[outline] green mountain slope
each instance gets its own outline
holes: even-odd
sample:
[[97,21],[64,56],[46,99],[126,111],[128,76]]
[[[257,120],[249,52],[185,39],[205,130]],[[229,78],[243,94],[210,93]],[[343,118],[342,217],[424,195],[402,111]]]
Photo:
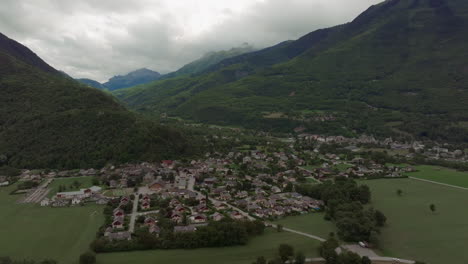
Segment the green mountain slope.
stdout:
[[90,79],[85,78],[82,78],[78,79],[74,79],[77,81],[88,86],[93,87],[99,89],[105,90],[107,89],[104,85],[97,81]]
[[104,87],[111,91],[115,90],[122,89],[138,85],[143,84],[149,83],[158,79],[161,77],[161,74],[157,72],[144,68],[142,68],[131,72],[125,75],[121,76],[122,75],[115,76],[109,79],[109,81],[103,84]]
[[468,2],[461,0],[388,0],[367,10],[350,23],[310,33],[297,41],[283,43],[271,48],[223,61],[206,74],[189,78],[179,78],[122,91],[116,95],[134,109],[150,114],[164,112],[199,121],[228,124],[242,124],[252,127],[289,130],[298,125],[306,126],[313,132],[350,134],[364,132],[385,136],[398,134],[403,137],[411,136],[468,142],[466,126],[460,125],[467,121],[468,99]]
[[187,75],[196,75],[201,73],[205,71],[222,61],[237,56],[254,51],[253,47],[246,43],[241,46],[233,48],[229,50],[226,50],[214,52],[210,52],[206,54],[201,58],[190,63],[184,66],[178,70],[172,73],[167,74],[162,77],[162,79],[172,78]]
[[[110,162],[124,162],[138,160],[156,160],[186,153],[188,145],[181,133],[145,120],[128,111],[108,95],[95,89],[87,87],[61,75],[24,46],[1,35],[0,40],[0,156],[7,156],[6,165],[22,168],[63,168],[98,167]],[[21,51],[22,56],[18,56],[9,49],[5,49],[3,43],[7,43],[14,50]]]

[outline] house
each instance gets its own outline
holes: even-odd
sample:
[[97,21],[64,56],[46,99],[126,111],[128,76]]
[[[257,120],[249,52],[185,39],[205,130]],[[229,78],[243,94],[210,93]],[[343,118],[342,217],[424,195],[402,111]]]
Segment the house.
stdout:
[[146,202],[144,201],[141,205],[142,210],[146,210],[150,209],[151,205],[150,206],[150,202]]
[[196,214],[198,215],[194,215],[190,217],[191,224],[192,223],[196,223],[198,224],[207,222],[207,218],[206,215],[202,214]]
[[144,202],[150,202],[151,198],[146,194],[142,196],[141,201]]
[[194,208],[197,212],[205,212],[209,211],[209,209],[205,204],[201,204],[197,206]]
[[96,204],[99,205],[106,205],[108,202],[109,201],[105,198],[99,198],[96,200]]
[[117,229],[122,229],[124,226],[124,218],[122,217],[116,217],[112,223],[112,228]]
[[223,210],[227,209],[227,205],[224,203],[220,203],[222,202],[215,201],[213,204],[216,210]]
[[152,217],[146,217],[144,221],[144,224],[150,226],[155,224],[156,222],[156,220]]
[[223,215],[217,212],[215,213],[210,216],[213,221],[219,221],[223,219],[224,217]]
[[116,208],[115,210],[114,208],[113,215],[115,217],[123,217],[125,215],[124,211],[120,208]]
[[186,210],[182,205],[178,205],[174,210],[174,212],[181,213],[187,212],[186,211]]
[[41,206],[49,206],[50,202],[51,201],[47,198],[43,199],[40,203]]
[[238,211],[233,211],[229,214],[231,218],[239,220],[239,219],[243,219],[245,217]]
[[163,160],[161,164],[164,168],[174,169],[172,168],[174,168],[174,161],[170,160]]
[[149,233],[151,234],[155,234],[159,236],[159,235],[161,231],[161,229],[156,225],[154,224],[150,226],[149,229]]
[[166,184],[162,181],[155,181],[151,183],[148,186],[148,187],[151,191],[160,192],[165,188]]
[[175,222],[176,223],[181,223],[183,219],[183,216],[179,213],[173,213],[171,216],[171,221]]
[[107,236],[107,238],[111,241],[116,241],[131,240],[131,233],[127,231],[124,231],[122,232],[109,233]]
[[189,226],[175,226],[174,228],[174,232],[177,233],[181,233],[194,232],[198,229],[196,227],[192,225],[187,225]]
[[216,182],[216,178],[206,178],[205,180],[204,178],[204,183],[208,185],[212,185]]

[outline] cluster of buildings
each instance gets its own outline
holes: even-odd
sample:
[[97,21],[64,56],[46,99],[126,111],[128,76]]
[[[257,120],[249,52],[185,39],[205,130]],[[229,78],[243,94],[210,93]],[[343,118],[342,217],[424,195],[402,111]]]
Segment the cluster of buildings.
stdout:
[[50,199],[49,198],[45,198],[40,201],[40,205],[42,206],[63,207],[71,205],[79,205],[85,202],[93,202],[102,205],[107,204],[108,200],[106,197],[101,194],[102,188],[98,186],[93,186],[89,188],[80,189],[79,191],[61,192],[58,193]]

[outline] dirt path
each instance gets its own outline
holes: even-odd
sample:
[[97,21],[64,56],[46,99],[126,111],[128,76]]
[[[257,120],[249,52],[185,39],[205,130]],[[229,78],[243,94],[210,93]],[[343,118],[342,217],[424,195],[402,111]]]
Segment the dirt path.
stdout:
[[448,187],[464,190],[468,190],[468,188],[458,186],[454,185],[447,184],[433,181],[419,178],[413,177],[409,177],[410,179],[426,182],[439,185],[443,186]]

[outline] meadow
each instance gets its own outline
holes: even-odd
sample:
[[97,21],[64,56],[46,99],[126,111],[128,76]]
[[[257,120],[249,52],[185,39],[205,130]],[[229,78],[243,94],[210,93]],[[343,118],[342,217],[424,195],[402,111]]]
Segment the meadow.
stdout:
[[[432,264],[457,264],[468,263],[468,255],[465,251],[466,247],[466,234],[468,234],[468,212],[464,207],[468,202],[468,191],[433,184],[410,179],[393,179],[389,180],[372,180],[364,182],[372,189],[372,205],[385,213],[387,217],[387,226],[382,229],[381,242],[382,254],[389,256],[423,261]],[[436,212],[431,212],[429,207],[431,203],[436,206]],[[396,194],[398,188],[403,191],[402,197]]]
[[324,213],[313,213],[297,216],[292,216],[281,219],[273,222],[275,224],[280,224],[285,227],[306,233],[314,235],[319,236],[326,239],[331,232],[336,232],[333,222],[324,220]]
[[[68,191],[77,191],[83,188],[88,188],[92,186],[93,177],[89,176],[85,177],[76,177],[60,178],[56,178],[50,183],[48,187],[50,190],[48,194],[48,198],[54,196],[58,191],[59,193],[59,187],[61,186],[66,188],[62,191],[70,192]],[[79,186],[75,186],[74,187],[75,183],[79,183]]]
[[18,195],[9,195],[9,192],[15,188],[14,186],[4,188],[0,188],[0,251],[1,255],[6,255],[16,259],[39,259],[52,258],[64,264],[73,264],[78,263],[78,256],[88,249],[90,243],[94,238],[97,230],[104,220],[102,214],[102,207],[95,205],[87,205],[82,207],[58,208],[41,207],[34,204],[17,204],[16,201],[21,197]]
[[277,251],[277,249],[281,243],[286,243],[294,246],[297,251],[302,251],[308,257],[318,257],[317,248],[320,242],[306,237],[287,232],[278,232],[272,229],[267,229],[264,235],[254,238],[245,246],[241,246],[222,248],[211,248],[188,250],[159,250],[132,252],[101,254],[98,255],[98,264],[126,264],[130,263],[147,264],[161,263],[182,264],[201,264],[212,263],[235,264],[247,264],[252,262],[259,256],[264,256],[268,258],[273,258]]
[[417,172],[408,173],[405,175],[412,177],[443,183],[457,186],[462,187],[468,188],[468,172],[457,171],[453,169],[435,166],[425,165],[415,166]]

